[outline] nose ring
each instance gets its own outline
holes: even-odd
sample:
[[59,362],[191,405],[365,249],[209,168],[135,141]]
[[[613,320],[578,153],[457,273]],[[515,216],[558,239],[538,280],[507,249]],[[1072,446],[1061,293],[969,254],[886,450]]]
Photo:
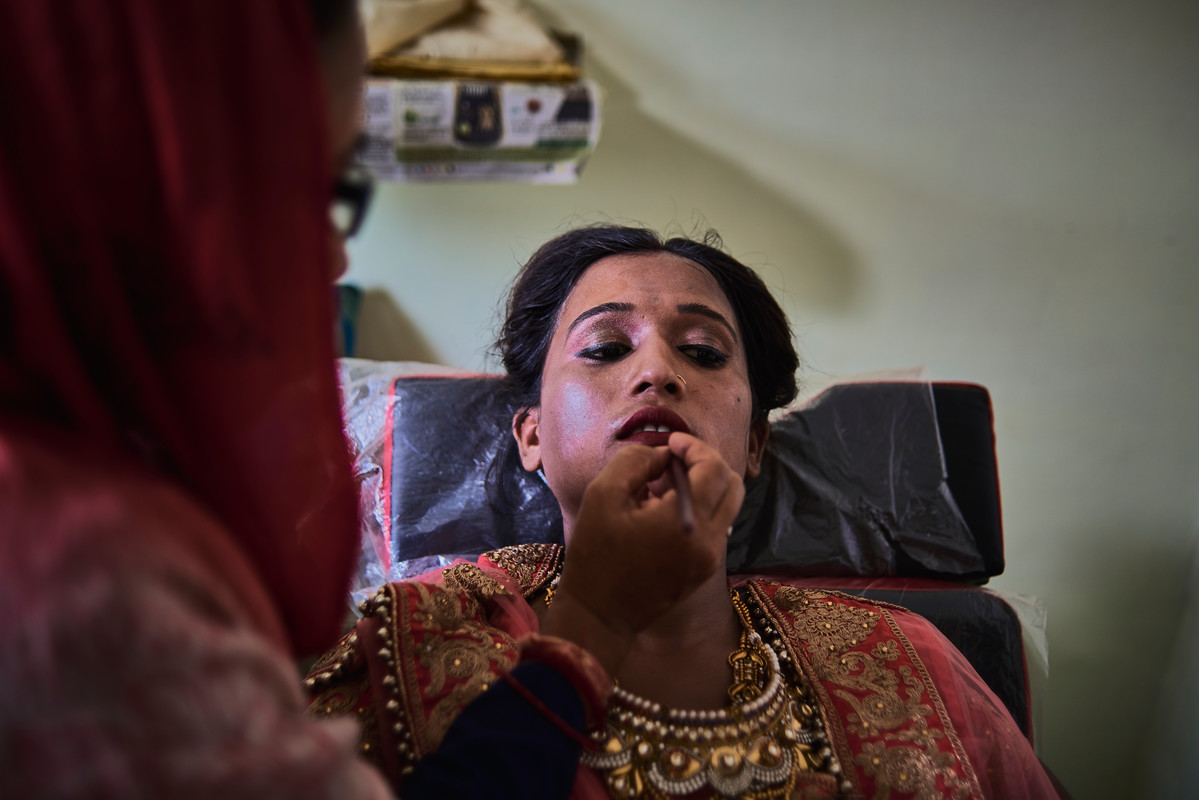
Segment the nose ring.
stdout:
[[686,387],[687,383],[685,379],[680,375],[676,374],[676,376],[681,383],[683,384],[684,388]]

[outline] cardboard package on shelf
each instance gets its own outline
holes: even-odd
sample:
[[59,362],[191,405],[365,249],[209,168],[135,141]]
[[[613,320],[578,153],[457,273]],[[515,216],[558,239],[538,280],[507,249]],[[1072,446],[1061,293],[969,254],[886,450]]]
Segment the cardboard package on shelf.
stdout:
[[568,83],[549,83],[372,77],[366,88],[367,121],[365,127],[366,143],[358,159],[381,179],[399,181],[464,181],[481,180],[555,184],[574,183],[598,140],[600,129],[601,93],[599,87],[587,79]]

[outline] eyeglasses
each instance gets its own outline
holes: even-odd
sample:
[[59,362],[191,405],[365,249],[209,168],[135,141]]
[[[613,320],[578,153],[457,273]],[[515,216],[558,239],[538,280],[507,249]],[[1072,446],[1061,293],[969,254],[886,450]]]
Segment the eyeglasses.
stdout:
[[335,184],[329,210],[331,226],[344,240],[354,236],[359,230],[369,209],[374,189],[374,180],[372,174],[364,167],[353,165],[345,170]]

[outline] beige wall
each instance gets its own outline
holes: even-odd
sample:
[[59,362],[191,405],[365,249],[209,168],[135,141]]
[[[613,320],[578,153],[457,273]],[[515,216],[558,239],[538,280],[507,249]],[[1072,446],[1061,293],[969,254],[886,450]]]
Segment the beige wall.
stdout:
[[486,355],[502,292],[520,261],[545,239],[575,222],[610,219],[691,230],[699,223],[718,228],[733,253],[758,269],[791,313],[809,376],[925,364],[935,379],[979,381],[994,393],[1009,570],[994,586],[1042,598],[1049,613],[1050,675],[1042,753],[1077,798],[1130,798],[1147,782],[1142,749],[1151,738],[1165,665],[1177,640],[1191,551],[1199,534],[1199,428],[1194,419],[1199,376],[1199,7],[1185,2],[871,0],[744,2],[693,0],[552,0],[544,10],[585,37],[589,72],[608,92],[599,148],[576,187],[386,185],[362,239],[353,245],[350,280],[369,289],[361,356],[434,361],[467,368],[495,368]]

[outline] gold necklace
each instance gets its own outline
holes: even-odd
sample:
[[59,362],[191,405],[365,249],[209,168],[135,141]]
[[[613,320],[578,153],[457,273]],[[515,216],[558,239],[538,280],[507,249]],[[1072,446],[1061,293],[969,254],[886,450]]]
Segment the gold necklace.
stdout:
[[778,655],[754,628],[745,601],[736,589],[729,591],[742,625],[739,647],[728,656],[734,679],[729,689],[730,707],[718,710],[674,710],[616,687],[609,700],[605,727],[591,735],[596,749],[583,751],[582,763],[604,774],[610,794],[617,798],[666,798],[686,796],[706,788],[721,797],[789,798],[797,773],[805,771],[840,773],[813,702],[799,679],[785,680]]

